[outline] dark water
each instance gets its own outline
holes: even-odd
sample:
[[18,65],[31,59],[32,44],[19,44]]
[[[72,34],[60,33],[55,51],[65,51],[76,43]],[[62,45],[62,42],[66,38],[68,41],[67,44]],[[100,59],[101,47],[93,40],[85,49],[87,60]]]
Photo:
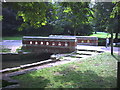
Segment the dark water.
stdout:
[[21,65],[29,64],[37,62],[46,60],[50,58],[51,54],[45,53],[41,54],[35,54],[21,55],[16,55],[18,54],[14,55],[16,54],[12,55],[2,55],[2,69],[8,68],[17,67]]

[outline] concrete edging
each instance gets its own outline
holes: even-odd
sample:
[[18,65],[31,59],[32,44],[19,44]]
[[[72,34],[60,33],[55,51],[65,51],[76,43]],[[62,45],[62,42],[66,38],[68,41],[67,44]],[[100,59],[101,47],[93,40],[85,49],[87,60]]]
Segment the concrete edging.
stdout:
[[22,65],[20,65],[20,67],[9,68],[1,70],[0,69],[0,73],[10,72],[11,70],[11,72],[14,71],[21,69],[24,69],[30,67],[39,65],[52,62],[55,62],[57,60],[53,60],[49,59],[49,60],[42,61],[30,64]]

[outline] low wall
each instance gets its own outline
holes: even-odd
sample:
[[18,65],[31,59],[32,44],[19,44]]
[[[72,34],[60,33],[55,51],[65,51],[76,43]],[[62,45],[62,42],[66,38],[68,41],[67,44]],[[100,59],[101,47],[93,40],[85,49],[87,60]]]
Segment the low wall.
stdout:
[[33,37],[29,36],[24,36],[22,40],[23,47],[21,47],[25,50],[30,50],[32,52],[40,52],[44,53],[42,52],[53,53],[65,53],[72,52],[76,50],[77,42],[76,43],[76,38],[57,38],[53,37],[55,38],[51,37],[41,37],[31,36]]
[[82,45],[93,45],[97,46],[98,44],[98,38],[97,37],[85,36],[76,36],[77,40],[77,44]]
[[93,45],[97,46],[98,44],[98,38],[97,37],[89,36],[71,36],[57,35],[51,35],[49,37],[63,38],[62,37],[66,38],[70,37],[68,38],[76,38],[77,40],[77,44],[80,45]]
[[23,53],[19,54],[15,53],[17,54],[11,53],[5,53],[7,54],[2,54],[2,68],[0,69],[10,68],[14,67],[18,67],[18,66],[32,63],[37,62],[38,62],[50,59],[50,56],[53,54],[47,53],[26,53],[26,54],[24,53],[22,54]]

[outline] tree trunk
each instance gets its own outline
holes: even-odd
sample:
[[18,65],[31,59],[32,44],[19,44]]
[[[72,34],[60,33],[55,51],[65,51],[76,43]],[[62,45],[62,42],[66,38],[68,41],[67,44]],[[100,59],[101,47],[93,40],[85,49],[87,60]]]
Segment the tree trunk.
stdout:
[[97,34],[96,30],[95,29],[95,34]]
[[115,37],[115,39],[118,39],[118,32],[116,32]]
[[118,43],[118,32],[116,32],[115,37],[115,43]]
[[113,55],[113,30],[111,30],[111,55]]
[[76,28],[74,31],[74,36],[76,36]]

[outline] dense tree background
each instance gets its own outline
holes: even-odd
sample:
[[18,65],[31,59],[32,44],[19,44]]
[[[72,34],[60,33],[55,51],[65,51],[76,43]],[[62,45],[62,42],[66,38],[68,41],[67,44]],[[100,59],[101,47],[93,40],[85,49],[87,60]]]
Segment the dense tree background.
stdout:
[[3,8],[2,10],[3,18],[2,20],[3,24],[3,36],[18,35],[34,35],[47,36],[51,34],[55,34],[72,35],[88,35],[92,34],[93,31],[96,31],[111,32],[111,28],[116,34],[116,39],[120,30],[119,31],[118,24],[119,15],[118,12],[119,5],[118,3],[106,2],[100,2],[96,3],[94,7],[91,7],[90,2],[59,2],[52,4],[54,3],[46,2],[30,2],[24,3],[20,2],[8,2],[2,4]]
[[3,25],[3,36],[8,35],[41,35],[46,36],[52,34],[59,34],[72,35],[76,34],[77,35],[88,35],[92,33],[92,28],[88,19],[91,15],[90,9],[89,7],[89,3],[80,3],[82,2],[76,3],[53,3],[55,4],[50,3],[38,2],[40,3],[31,2],[29,3],[3,3],[3,11],[2,9],[3,15],[3,21],[2,19]]
[[119,22],[118,24],[118,22],[119,16],[116,12],[113,19],[113,16],[111,16],[112,11],[113,11],[116,4],[111,2],[98,2],[100,3],[96,3],[94,7],[95,12],[94,15],[95,17],[93,21],[93,24],[95,28],[94,31],[99,31],[111,33],[111,28],[115,34],[116,32],[116,37],[114,38],[118,38],[118,34],[120,30],[118,27]]

